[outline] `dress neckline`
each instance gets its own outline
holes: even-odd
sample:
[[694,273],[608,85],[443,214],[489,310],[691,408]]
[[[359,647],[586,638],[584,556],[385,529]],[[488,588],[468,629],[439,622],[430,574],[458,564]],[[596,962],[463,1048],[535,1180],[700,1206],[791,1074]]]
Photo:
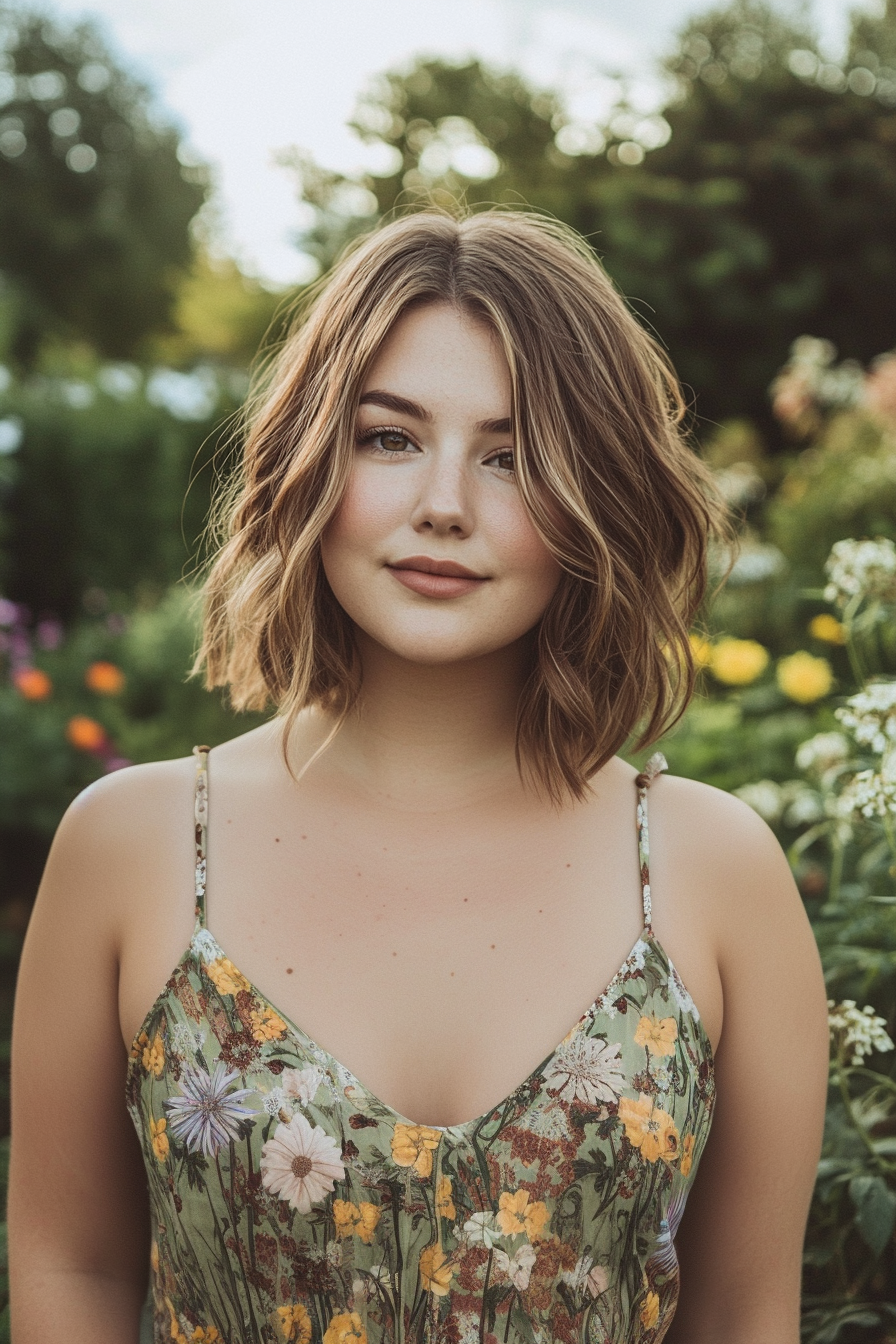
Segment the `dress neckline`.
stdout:
[[[565,1047],[580,1035],[582,1030],[606,1010],[604,1002],[634,960],[641,944],[665,961],[670,975],[678,974],[652,928],[649,877],[646,790],[654,776],[668,766],[663,753],[655,752],[636,779],[638,791],[638,838],[645,922],[635,943],[602,992],[589,1005],[555,1048],[492,1108],[470,1119],[449,1126],[427,1125],[411,1119],[381,1099],[355,1073],[309,1035],[238,969],[205,923],[206,833],[208,819],[207,746],[192,748],[198,762],[194,803],[196,854],[196,919],[193,936],[176,969],[192,959],[204,967],[202,952],[215,954],[208,960],[226,959],[236,975],[247,984],[250,993],[283,1022],[287,1031],[328,1074],[342,1083],[343,1095],[347,1086],[359,1094],[363,1104],[385,1113],[394,1123],[441,1133],[464,1135],[481,1127],[507,1107],[538,1076],[555,1061]],[[130,1065],[138,1058],[137,1042],[170,989],[167,983],[145,1016],[128,1051]],[[709,1072],[714,1075],[715,1063],[713,1047],[696,1006],[693,1015],[698,1035],[703,1043]]]

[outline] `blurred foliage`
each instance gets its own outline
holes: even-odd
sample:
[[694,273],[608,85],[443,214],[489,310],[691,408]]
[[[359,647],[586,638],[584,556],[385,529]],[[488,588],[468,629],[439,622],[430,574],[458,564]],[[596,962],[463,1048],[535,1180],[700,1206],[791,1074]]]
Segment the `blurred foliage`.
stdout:
[[597,122],[576,121],[557,95],[473,61],[459,65],[426,59],[376,80],[358,106],[352,125],[367,146],[375,169],[354,179],[326,170],[298,149],[283,159],[295,169],[300,196],[315,216],[301,243],[326,269],[344,241],[391,212],[460,199],[472,204],[532,205],[570,223],[589,240],[636,309],[661,335],[683,380],[697,393],[697,411],[708,421],[744,416],[772,430],[765,391],[793,341],[803,331],[821,331],[847,355],[865,361],[892,342],[896,288],[896,69],[885,65],[896,39],[896,2],[890,0],[883,18],[858,20],[845,70],[819,56],[813,36],[766,4],[738,2],[688,23],[665,66],[668,92],[662,111],[648,115],[632,106],[620,86],[617,103]]
[[192,252],[190,225],[210,187],[206,168],[181,161],[179,133],[160,119],[146,89],[118,66],[91,22],[65,28],[45,16],[0,4],[0,309],[7,360],[30,368],[47,340],[84,339],[105,357],[120,359],[138,355],[148,334],[172,330],[179,278],[190,267]]

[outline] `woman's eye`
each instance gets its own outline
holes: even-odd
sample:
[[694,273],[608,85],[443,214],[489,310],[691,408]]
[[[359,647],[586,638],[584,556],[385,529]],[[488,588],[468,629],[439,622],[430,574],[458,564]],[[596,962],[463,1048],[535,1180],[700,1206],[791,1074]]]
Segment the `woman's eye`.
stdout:
[[386,456],[395,456],[407,454],[408,449],[417,449],[415,445],[404,432],[394,428],[374,428],[359,435],[358,442],[363,445],[370,445],[374,451]]
[[513,451],[507,450],[496,454],[488,460],[490,464],[493,464],[501,470],[513,473],[515,470],[515,463]]

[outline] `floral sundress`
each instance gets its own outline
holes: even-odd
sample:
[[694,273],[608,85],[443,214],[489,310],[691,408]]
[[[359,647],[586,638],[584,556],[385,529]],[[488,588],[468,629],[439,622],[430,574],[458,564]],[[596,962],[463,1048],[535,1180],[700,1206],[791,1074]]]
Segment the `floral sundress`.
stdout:
[[437,1344],[658,1344],[668,1329],[678,1300],[679,1278],[674,1239],[710,1128],[715,1098],[713,1051],[697,1008],[652,929],[648,857],[647,788],[668,762],[657,751],[634,783],[645,925],[612,981],[553,1051],[498,1107],[466,1123],[444,1127],[421,1125],[391,1109],[259,992],[229,959],[205,924],[208,747],[195,746],[196,924],[191,942],[147,1016],[130,1050],[125,1095],[145,1157],[152,1217],[151,1276],[153,1340],[160,1344],[391,1344],[409,1340]]

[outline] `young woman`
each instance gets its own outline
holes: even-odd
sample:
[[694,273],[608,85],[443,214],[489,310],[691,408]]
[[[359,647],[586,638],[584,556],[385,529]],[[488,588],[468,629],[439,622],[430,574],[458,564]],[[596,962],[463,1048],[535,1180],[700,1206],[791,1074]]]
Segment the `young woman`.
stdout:
[[783,852],[763,820],[732,795],[669,773],[659,751],[639,771],[617,752],[646,748],[681,714],[695,683],[687,632],[704,592],[707,542],[729,527],[705,467],[680,436],[681,397],[658,348],[634,320],[585,244],[558,225],[525,213],[485,212],[462,219],[422,213],[377,230],[336,267],[250,408],[241,471],[220,504],[223,537],[206,582],[201,665],[238,707],[276,707],[264,726],[186,758],[123,769],[86,789],[67,811],[52,846],[22,960],[14,1041],[14,1138],[10,1210],[15,1344],[135,1342],[149,1276],[154,1341],[349,1344],[407,1341],[627,1344],[798,1344],[801,1249],[822,1135],[828,1059],[826,996],[815,941]]

